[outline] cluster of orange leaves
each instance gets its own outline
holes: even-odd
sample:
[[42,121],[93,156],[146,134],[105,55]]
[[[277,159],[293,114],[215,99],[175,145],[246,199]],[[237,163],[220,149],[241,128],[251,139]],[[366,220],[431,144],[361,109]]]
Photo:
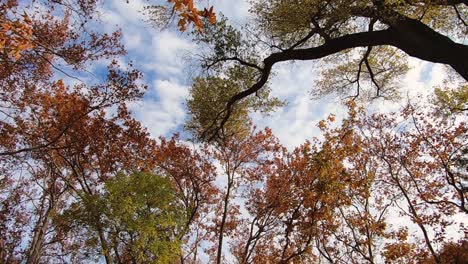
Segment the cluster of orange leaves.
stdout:
[[12,57],[17,61],[21,56],[21,52],[30,48],[34,47],[32,40],[33,33],[32,26],[32,22],[26,13],[21,14],[22,19],[6,19],[6,13],[13,8],[12,4],[8,3],[6,4],[0,5],[0,14],[2,14],[2,20],[4,20],[0,22],[0,52]]
[[204,24],[202,19],[207,18],[209,23],[214,24],[216,21],[216,16],[213,10],[213,5],[209,9],[205,8],[202,10],[198,10],[195,6],[193,0],[168,0],[168,2],[173,4],[173,12],[179,15],[180,17],[178,22],[178,26],[181,31],[185,31],[190,23],[193,23],[196,29],[200,31],[203,27]]

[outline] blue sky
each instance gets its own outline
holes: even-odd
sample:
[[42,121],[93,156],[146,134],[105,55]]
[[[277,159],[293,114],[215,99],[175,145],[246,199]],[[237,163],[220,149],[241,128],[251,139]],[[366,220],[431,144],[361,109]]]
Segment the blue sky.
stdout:
[[[123,65],[130,60],[143,72],[149,88],[143,100],[129,105],[134,117],[145,125],[153,137],[168,136],[175,132],[180,132],[183,124],[187,117],[186,109],[184,104],[193,74],[190,63],[186,58],[197,53],[197,46],[189,40],[186,35],[174,29],[161,30],[154,28],[145,21],[141,11],[147,2],[143,0],[134,0],[129,2],[117,0],[105,2],[100,11],[105,31],[109,32],[118,28],[122,29],[124,43],[129,53],[122,60]],[[314,82],[317,78],[317,63],[310,61],[309,62],[283,63],[275,66],[276,75],[271,82],[273,95],[288,101],[288,105],[265,117],[256,114],[252,115],[255,124],[260,128],[269,126],[282,143],[291,148],[300,144],[306,139],[318,136],[317,123],[331,113],[337,115],[338,119],[344,116],[345,111],[339,98],[331,96],[318,100],[312,100],[310,92],[314,87]],[[436,85],[441,83],[444,77],[444,71],[442,66],[432,64],[415,59],[409,59],[411,69],[401,83],[401,93],[403,97],[416,98],[422,98]],[[248,6],[247,1],[216,0],[212,2],[218,12],[222,12],[234,25],[240,25],[248,20]],[[370,109],[382,111],[396,110],[399,104],[406,102],[404,98],[400,103],[378,100],[372,102]],[[107,62],[102,61],[102,65],[95,65],[95,69],[104,66]]]

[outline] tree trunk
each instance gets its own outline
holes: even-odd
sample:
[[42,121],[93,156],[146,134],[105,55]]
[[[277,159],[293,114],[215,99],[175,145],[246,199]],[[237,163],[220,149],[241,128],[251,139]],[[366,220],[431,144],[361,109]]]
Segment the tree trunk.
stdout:
[[221,224],[220,224],[218,240],[218,245],[216,263],[221,264],[222,252],[223,235],[229,207],[229,202],[230,194],[233,182],[232,181],[228,175],[229,180],[228,181],[227,191],[224,200],[224,206]]
[[97,227],[97,229],[98,235],[100,240],[102,252],[105,258],[106,264],[114,264],[113,259],[110,253],[110,249],[109,247],[102,228],[99,224]]
[[[50,216],[51,216],[55,208],[55,204],[50,200],[46,210],[46,212],[40,216],[36,223],[33,238],[29,247],[27,255],[27,259],[26,264],[38,264],[42,255],[45,237],[49,223]],[[44,199],[44,203],[45,201],[47,199]]]

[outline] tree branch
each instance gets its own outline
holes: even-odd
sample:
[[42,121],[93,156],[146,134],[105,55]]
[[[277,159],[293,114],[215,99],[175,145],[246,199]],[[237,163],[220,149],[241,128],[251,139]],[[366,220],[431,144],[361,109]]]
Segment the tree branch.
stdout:
[[[225,109],[218,114],[216,119],[210,127],[210,131],[215,126],[214,134],[210,136],[209,141],[213,140],[227,121],[232,113],[233,107],[236,103],[250,95],[254,94],[262,88],[267,82],[271,72],[273,65],[279,62],[299,60],[313,60],[323,58],[340,52],[349,49],[360,47],[367,47],[387,45],[395,47],[414,57],[431,62],[447,64],[457,71],[465,80],[468,80],[468,46],[454,42],[449,38],[435,31],[420,21],[406,17],[392,10],[385,9],[378,12],[372,8],[360,8],[353,11],[354,15],[362,17],[367,17],[378,20],[390,27],[384,30],[363,32],[354,33],[328,40],[325,44],[315,47],[300,49],[286,50],[272,54],[263,60],[264,66],[260,72],[261,74],[258,81],[248,89],[241,92],[233,96],[226,105]],[[466,4],[467,1],[458,1]],[[221,123],[217,124],[220,117]]]

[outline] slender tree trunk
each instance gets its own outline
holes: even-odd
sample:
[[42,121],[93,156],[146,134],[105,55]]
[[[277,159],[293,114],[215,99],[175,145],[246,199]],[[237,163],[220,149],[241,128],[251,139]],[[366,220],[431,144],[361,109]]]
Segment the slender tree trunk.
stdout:
[[113,248],[116,260],[116,263],[121,264],[122,262],[120,258],[120,256],[118,246],[118,242],[116,236],[117,238],[118,233],[113,237],[112,241],[113,239],[112,244],[113,242]]
[[110,251],[111,249],[109,247],[102,228],[99,224],[97,227],[97,230],[100,241],[102,252],[105,258],[106,264],[112,264],[114,263],[113,260],[111,253],[110,255]]
[[[29,247],[27,255],[27,259],[26,264],[38,264],[42,255],[45,237],[49,224],[50,217],[55,209],[55,203],[52,201],[50,201],[44,214],[40,216],[36,223],[33,238]],[[47,201],[45,198],[43,202]]]
[[[366,219],[365,224],[365,228],[367,239],[368,239],[367,244],[367,248],[369,256],[368,257],[368,261],[372,264],[374,264],[373,248],[373,240],[372,235],[369,229],[369,224],[368,219]],[[367,217],[371,216],[371,213],[369,209],[369,199],[370,198],[366,197],[365,208]]]
[[218,243],[217,255],[216,262],[217,264],[221,264],[222,254],[222,248],[224,232],[224,229],[227,217],[229,206],[229,202],[231,189],[233,184],[233,180],[229,174],[228,175],[228,182],[226,194],[224,198],[224,206],[222,218],[219,230]]
[[[248,262],[248,260],[251,254],[251,251],[249,250],[252,242],[254,240],[253,236],[253,232],[255,224],[256,220],[257,222],[257,217],[255,217],[251,223],[249,233],[249,237],[244,248],[244,251],[242,255],[241,264],[247,264]],[[252,251],[255,246],[256,245],[254,245],[252,249]],[[255,242],[253,243],[255,244]]]

